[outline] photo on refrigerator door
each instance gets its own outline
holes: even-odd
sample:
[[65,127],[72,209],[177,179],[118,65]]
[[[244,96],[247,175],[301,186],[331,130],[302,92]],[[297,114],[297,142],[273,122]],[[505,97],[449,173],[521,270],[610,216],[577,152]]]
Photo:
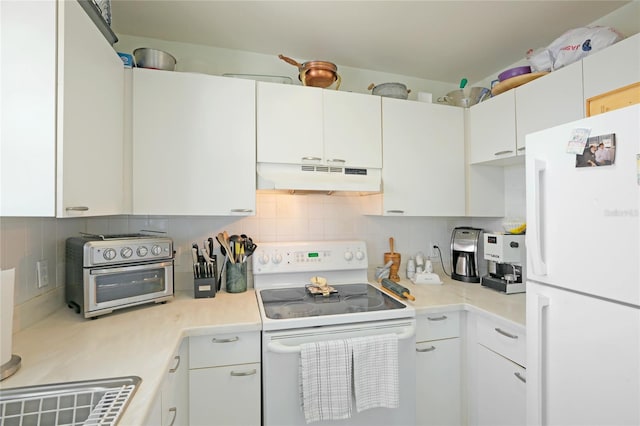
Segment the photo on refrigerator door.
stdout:
[[611,134],[589,137],[582,155],[576,155],[576,167],[596,167],[613,165],[615,160],[615,134],[611,133]]

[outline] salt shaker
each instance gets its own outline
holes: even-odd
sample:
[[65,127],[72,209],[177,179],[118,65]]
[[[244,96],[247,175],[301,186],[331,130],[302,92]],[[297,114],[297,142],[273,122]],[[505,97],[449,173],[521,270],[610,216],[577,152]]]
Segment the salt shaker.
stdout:
[[413,257],[412,257],[408,260],[407,265],[407,278],[411,280],[415,279],[416,275],[416,263]]

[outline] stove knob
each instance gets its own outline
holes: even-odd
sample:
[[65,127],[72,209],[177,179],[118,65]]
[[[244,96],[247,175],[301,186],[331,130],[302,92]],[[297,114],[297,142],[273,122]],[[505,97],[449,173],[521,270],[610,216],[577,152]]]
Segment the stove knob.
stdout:
[[133,250],[129,247],[125,247],[121,249],[120,253],[122,257],[126,259],[130,258],[133,254]]
[[268,254],[264,253],[263,254],[259,256],[258,261],[259,259],[260,264],[265,265],[269,262],[270,258],[269,258]]
[[344,256],[345,260],[350,261],[353,259],[353,253],[350,251],[348,251],[344,253]]
[[139,257],[143,257],[147,255],[148,253],[148,248],[145,246],[141,246],[137,248],[136,252]]
[[356,253],[356,259],[360,261],[364,260],[365,256],[364,252],[363,252],[359,250]]
[[155,256],[156,256],[160,255],[162,251],[162,247],[158,245],[153,245],[151,249],[151,253]]
[[103,253],[103,255],[104,259],[109,261],[115,259],[115,258],[117,254],[115,250],[111,248],[107,248]]
[[282,255],[280,254],[276,254],[272,257],[272,261],[274,264],[278,264],[282,262]]

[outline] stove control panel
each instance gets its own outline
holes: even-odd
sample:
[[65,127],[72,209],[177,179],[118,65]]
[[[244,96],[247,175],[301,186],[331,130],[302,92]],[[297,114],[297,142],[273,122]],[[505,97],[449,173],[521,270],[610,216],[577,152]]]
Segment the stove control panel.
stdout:
[[253,274],[268,274],[298,272],[314,272],[361,269],[367,269],[368,263],[366,245],[364,241],[349,240],[351,241],[326,241],[279,243],[259,243],[253,258]]

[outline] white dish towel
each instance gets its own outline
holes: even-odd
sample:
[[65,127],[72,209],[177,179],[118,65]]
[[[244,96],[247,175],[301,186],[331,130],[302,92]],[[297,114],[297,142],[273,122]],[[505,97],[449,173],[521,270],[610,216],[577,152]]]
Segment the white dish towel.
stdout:
[[356,406],[358,412],[377,407],[392,408],[399,408],[399,381],[398,358],[398,337],[395,333],[375,336],[352,338],[354,386]]
[[323,420],[337,420],[350,418],[352,413],[352,349],[350,339],[306,343],[301,345],[299,379],[303,412],[307,423]]

